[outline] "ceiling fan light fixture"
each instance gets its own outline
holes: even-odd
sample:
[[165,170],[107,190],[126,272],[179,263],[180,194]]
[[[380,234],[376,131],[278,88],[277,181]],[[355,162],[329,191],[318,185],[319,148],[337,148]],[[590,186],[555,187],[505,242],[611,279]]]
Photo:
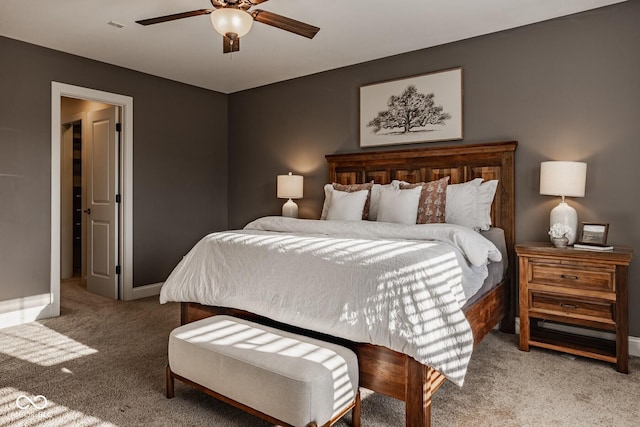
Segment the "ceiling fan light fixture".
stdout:
[[210,14],[212,25],[218,33],[224,36],[230,33],[237,35],[234,37],[242,37],[250,31],[253,23],[253,17],[246,11],[240,9],[227,7],[216,9]]

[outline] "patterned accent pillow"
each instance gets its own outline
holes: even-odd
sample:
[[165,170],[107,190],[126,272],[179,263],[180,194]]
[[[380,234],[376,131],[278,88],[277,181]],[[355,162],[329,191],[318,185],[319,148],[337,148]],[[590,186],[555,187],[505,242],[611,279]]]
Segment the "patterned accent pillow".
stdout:
[[332,184],[334,189],[340,191],[348,192],[352,192],[364,190],[368,190],[368,195],[364,207],[362,217],[363,220],[367,220],[369,215],[370,204],[371,198],[371,190],[375,181],[372,181],[368,183],[358,184],[350,184],[348,185],[336,183],[335,182]]
[[438,180],[425,183],[424,182],[412,184],[400,182],[400,189],[409,189],[421,186],[422,188],[418,207],[416,224],[437,223],[445,223],[445,214],[447,187],[450,177],[448,176]]

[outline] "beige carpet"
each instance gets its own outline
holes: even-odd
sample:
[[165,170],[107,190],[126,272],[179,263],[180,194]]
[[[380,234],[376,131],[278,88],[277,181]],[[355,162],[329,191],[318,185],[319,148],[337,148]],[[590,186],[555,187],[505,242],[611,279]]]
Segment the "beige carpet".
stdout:
[[[177,304],[159,305],[156,297],[132,302],[117,302],[89,294],[77,283],[65,283],[62,287],[62,317],[0,330],[0,425],[31,426],[161,426],[170,425],[240,427],[269,425],[177,382],[175,399],[167,400],[164,395],[167,335],[179,322],[179,308]],[[631,358],[630,375],[618,374],[609,364],[578,358],[574,359],[558,353],[533,349],[528,353],[518,351],[515,336],[495,332],[489,335],[475,350],[463,389],[447,383],[436,393],[433,409],[434,426],[636,426],[640,424],[640,358]],[[401,402],[375,394],[364,392],[362,418],[364,426],[404,426],[404,407]],[[22,395],[30,398],[39,406],[47,399],[46,408],[37,410]],[[345,419],[338,426],[348,425]]]

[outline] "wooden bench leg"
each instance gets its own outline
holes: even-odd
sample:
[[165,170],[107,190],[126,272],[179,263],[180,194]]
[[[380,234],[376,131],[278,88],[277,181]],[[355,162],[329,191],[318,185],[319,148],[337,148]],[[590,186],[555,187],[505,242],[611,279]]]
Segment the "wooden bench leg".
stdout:
[[361,423],[361,399],[360,392],[358,389],[356,396],[355,404],[353,409],[352,410],[352,426],[355,427],[360,427]]
[[170,399],[174,397],[174,379],[173,374],[169,366],[170,365],[167,365],[166,370],[166,396],[169,400]]

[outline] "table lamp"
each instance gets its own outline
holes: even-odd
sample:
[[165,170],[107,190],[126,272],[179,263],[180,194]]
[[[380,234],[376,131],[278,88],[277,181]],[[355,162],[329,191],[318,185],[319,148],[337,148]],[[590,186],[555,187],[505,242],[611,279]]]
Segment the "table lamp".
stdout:
[[569,246],[575,243],[577,236],[578,219],[576,210],[565,202],[565,196],[570,197],[584,197],[585,193],[586,171],[587,163],[570,161],[546,161],[541,163],[540,180],[540,195],[548,195],[561,196],[561,203],[550,211],[550,226],[557,223],[563,224],[571,228],[572,234],[567,236]]
[[290,171],[288,175],[277,175],[277,197],[280,198],[289,199],[284,204],[282,208],[282,216],[297,218],[298,216],[298,206],[292,199],[303,198],[303,176],[297,175],[293,175]]

